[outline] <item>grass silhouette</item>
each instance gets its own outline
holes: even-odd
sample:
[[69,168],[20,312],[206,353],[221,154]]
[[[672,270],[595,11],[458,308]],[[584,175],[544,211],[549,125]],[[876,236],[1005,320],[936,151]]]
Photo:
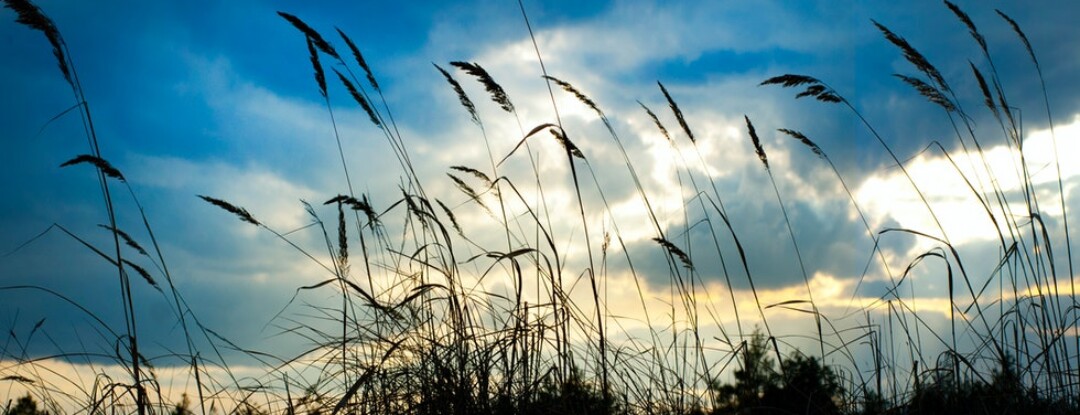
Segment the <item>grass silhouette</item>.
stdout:
[[[334,305],[289,303],[307,319],[273,316],[283,334],[301,337],[312,345],[296,356],[278,356],[246,349],[204,324],[175,285],[151,223],[123,174],[100,152],[89,106],[61,32],[42,10],[26,0],[3,0],[21,24],[44,34],[75,97],[90,150],[60,166],[93,166],[104,198],[112,244],[101,248],[61,226],[49,228],[69,236],[117,270],[125,329],[117,330],[61,293],[34,286],[0,286],[5,295],[32,292],[67,300],[93,319],[117,346],[111,354],[84,350],[58,357],[101,357],[125,368],[125,380],[101,374],[91,386],[61,375],[63,385],[46,380],[43,359],[13,349],[3,349],[2,380],[22,386],[29,394],[4,408],[3,414],[40,414],[35,397],[51,412],[120,413],[243,413],[580,414],[875,413],[1078,413],[1080,347],[1069,224],[1048,225],[1024,149],[1024,131],[980,32],[966,12],[946,0],[945,7],[969,32],[984,54],[985,66],[970,65],[984,108],[1001,127],[1001,138],[976,133],[971,109],[942,73],[907,40],[876,20],[874,24],[918,74],[895,76],[946,114],[960,147],[934,142],[929,150],[945,156],[995,227],[1001,256],[991,276],[973,275],[909,166],[846,95],[816,77],[789,73],[764,80],[761,85],[798,89],[795,96],[846,110],[869,131],[921,200],[936,229],[874,228],[826,150],[795,128],[777,129],[830,165],[858,214],[892,283],[887,293],[854,314],[866,316],[866,324],[841,328],[816,304],[795,228],[763,143],[750,117],[744,116],[745,134],[768,175],[804,280],[807,297],[763,304],[743,242],[747,230],[729,213],[712,176],[693,173],[709,165],[682,107],[662,82],[657,85],[688,143],[680,143],[652,109],[639,105],[674,149],[679,183],[687,177],[693,196],[683,201],[686,223],[695,204],[712,243],[702,244],[662,223],[612,119],[582,89],[540,67],[555,117],[526,131],[510,95],[481,64],[458,61],[433,66],[484,138],[488,167],[453,165],[445,178],[420,177],[376,77],[355,43],[339,28],[331,39],[287,11],[277,13],[304,38],[308,63],[333,128],[344,181],[342,194],[328,195],[323,203],[303,205],[324,246],[310,247],[222,195],[198,195],[204,201],[288,245],[325,273],[320,281],[295,290],[331,295]],[[355,189],[331,97],[340,92],[353,100],[389,145],[400,167],[399,198],[383,207]],[[161,357],[141,354],[131,272],[168,298],[187,348],[167,356],[188,363],[193,383],[191,399],[170,402],[150,363]],[[617,223],[599,224],[595,218],[615,210],[598,176],[627,175],[667,268],[668,309],[651,309],[636,262]],[[576,98],[602,122],[626,171],[597,171],[577,132],[562,122],[556,88]],[[904,283],[929,262],[943,266],[938,273],[948,284],[949,333],[938,333]],[[644,312],[645,335],[624,335],[626,319],[606,299],[615,255],[622,255]],[[459,78],[478,81],[493,103],[520,126],[516,145],[507,153],[498,153],[480,111]],[[810,356],[788,346],[788,336],[769,324],[767,310],[791,310],[813,319],[816,350]],[[725,327],[703,280],[703,257],[720,259],[736,327]],[[1020,192],[1002,189],[984,151],[990,140],[1005,138],[1022,185]],[[919,239],[933,247],[907,260],[905,271],[895,276],[878,242],[883,236]],[[117,226],[114,190],[125,187],[150,240],[146,245]],[[745,330],[731,280],[746,277],[762,330]],[[234,374],[223,350],[237,351],[265,366],[265,375],[251,382]],[[1029,39],[1015,20],[997,11],[1025,47],[1046,95],[1041,69]],[[572,203],[557,206],[543,190],[570,187]],[[1066,155],[1054,154],[1060,210],[1067,216],[1060,164]],[[539,157],[543,140],[554,140],[561,152],[556,159]],[[470,229],[462,215],[486,217],[488,229]],[[869,346],[874,367],[864,367],[853,348]],[[460,190],[459,204],[424,189]],[[508,287],[507,293],[493,292],[485,284],[496,279]],[[562,176],[541,170],[557,163],[568,173]],[[531,171],[523,176],[509,165],[527,165]],[[994,297],[985,292],[994,281],[1001,287]],[[587,285],[587,295],[574,294],[578,284]],[[318,214],[329,209],[336,217],[326,220]],[[544,56],[533,38],[539,62]],[[495,228],[496,240],[483,235]]]

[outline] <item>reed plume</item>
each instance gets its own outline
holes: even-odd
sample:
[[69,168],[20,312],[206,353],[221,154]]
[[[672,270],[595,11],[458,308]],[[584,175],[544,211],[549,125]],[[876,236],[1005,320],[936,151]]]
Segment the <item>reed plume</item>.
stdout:
[[466,109],[469,114],[471,119],[475,124],[480,125],[481,123],[474,104],[468,96],[467,96],[459,82],[450,74],[437,64],[431,63],[443,76],[453,89],[458,98],[461,105]]
[[359,49],[352,40],[341,29],[335,28],[340,37],[344,40],[347,46],[352,53],[354,59],[364,72],[369,83],[376,91],[380,91],[380,87],[369,66]]
[[661,82],[658,81],[657,83],[682,129],[688,136],[691,142],[695,142],[696,139],[683,115],[681,110],[678,105]]
[[74,84],[65,53],[66,45],[58,29],[52,20],[37,6],[26,0],[4,0],[4,7],[12,10],[17,13],[17,17],[16,22],[43,33],[53,48],[53,53],[57,60],[58,65],[66,81],[74,87]]
[[325,40],[320,34],[296,16],[285,12],[278,11],[277,14],[283,18],[304,34],[313,44],[317,48],[324,53],[338,60],[342,60],[339,55],[332,45]]
[[492,100],[500,106],[505,112],[512,113],[516,110],[502,86],[495,82],[492,76],[483,68],[479,64],[459,61],[452,61],[450,64],[464,71],[468,74],[476,78],[484,86],[486,91],[491,95]]
[[106,176],[117,180],[121,182],[126,182],[126,180],[119,170],[114,167],[106,160],[100,157],[86,154],[83,154],[69,160],[61,164],[60,167],[66,167],[85,163],[90,164],[97,168],[100,172]]
[[241,220],[257,226],[262,224],[254,218],[245,208],[238,207],[223,200],[203,195],[196,195],[200,198],[209,203],[236,215]]

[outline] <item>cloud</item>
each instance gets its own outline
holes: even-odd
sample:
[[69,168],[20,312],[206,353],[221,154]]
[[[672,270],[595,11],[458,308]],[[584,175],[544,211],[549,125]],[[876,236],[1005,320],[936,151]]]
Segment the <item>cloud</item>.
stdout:
[[[1071,123],[1057,126],[1054,136],[1047,130],[1034,131],[1024,140],[1023,161],[1014,144],[984,144],[981,153],[973,149],[967,152],[950,152],[948,158],[936,149],[918,156],[905,165],[907,172],[944,227],[944,232],[955,245],[999,239],[999,232],[1008,233],[1006,225],[1026,222],[1027,206],[1020,193],[1029,183],[1039,200],[1040,214],[1049,220],[1058,220],[1062,217],[1061,199],[1069,200],[1080,179],[1080,171],[1070,163],[1059,161],[1063,156],[1080,150],[1070,138],[1080,136],[1080,122],[1075,117]],[[855,193],[860,203],[875,218],[894,218],[904,228],[917,230],[938,236],[942,234],[909,180],[899,169],[888,169],[866,178]],[[999,204],[995,194],[1006,196],[1005,204]],[[1058,179],[1065,191],[1064,196],[1058,192]],[[991,213],[998,222],[998,229],[991,220]],[[980,203],[977,197],[985,198],[987,205]]]

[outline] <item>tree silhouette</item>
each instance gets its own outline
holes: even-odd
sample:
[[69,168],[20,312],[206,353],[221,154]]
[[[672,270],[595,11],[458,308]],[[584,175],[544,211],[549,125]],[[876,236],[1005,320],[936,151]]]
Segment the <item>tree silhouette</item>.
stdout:
[[841,414],[839,403],[844,391],[832,369],[823,365],[815,358],[806,356],[796,351],[782,360],[783,373],[778,373],[774,367],[774,362],[769,356],[769,340],[759,331],[755,331],[750,340],[742,347],[742,367],[734,372],[735,384],[714,385],[718,402],[713,414],[770,414],[774,413],[825,414]]
[[755,330],[750,340],[744,343],[742,349],[742,368],[734,371],[735,383],[716,386],[718,403],[714,413],[722,414],[733,413],[745,413],[751,408],[760,407],[768,389],[775,388],[778,379],[773,367],[774,363],[772,359],[768,357],[768,340],[759,330]]
[[50,413],[43,410],[39,410],[37,406],[37,402],[28,394],[17,400],[15,405],[10,410],[5,413],[8,415],[47,415]]
[[823,365],[814,357],[808,357],[797,351],[783,361],[784,372],[780,377],[779,388],[767,389],[767,394],[764,400],[765,406],[778,408],[782,413],[816,414],[839,414],[841,411],[838,403],[843,392],[837,376],[832,369]]

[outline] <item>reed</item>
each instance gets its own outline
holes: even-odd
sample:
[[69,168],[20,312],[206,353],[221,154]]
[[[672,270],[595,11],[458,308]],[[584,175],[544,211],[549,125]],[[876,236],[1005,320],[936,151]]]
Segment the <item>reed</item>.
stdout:
[[[332,40],[294,14],[277,13],[304,38],[304,56],[333,129],[344,181],[323,203],[301,202],[311,224],[288,231],[223,198],[198,195],[208,208],[229,214],[295,251],[298,259],[322,273],[317,281],[299,287],[269,325],[310,345],[294,355],[279,356],[244,347],[203,323],[177,288],[150,222],[127,178],[102,155],[78,74],[59,30],[40,8],[25,0],[4,0],[18,23],[45,34],[84,123],[89,149],[59,167],[94,167],[103,196],[111,245],[104,248],[58,224],[41,233],[60,232],[117,270],[124,328],[56,291],[28,285],[0,287],[1,295],[28,293],[56,299],[85,315],[99,335],[116,346],[114,351],[81,350],[58,357],[118,362],[128,380],[100,372],[90,385],[69,377],[53,382],[43,357],[28,355],[28,344],[53,329],[40,320],[27,330],[13,328],[0,356],[16,366],[0,368],[0,379],[30,392],[1,413],[34,413],[38,399],[52,412],[131,413],[200,413],[619,414],[724,414],[763,410],[828,414],[937,411],[1078,413],[1080,346],[1069,223],[1055,224],[1040,203],[1057,196],[1064,218],[1069,212],[1061,166],[1071,155],[1054,153],[1057,195],[1036,186],[1025,150],[1025,132],[982,33],[965,10],[946,0],[942,12],[954,15],[983,53],[981,63],[969,62],[970,83],[949,79],[907,39],[878,21],[872,21],[886,44],[897,49],[917,75],[893,74],[897,80],[946,115],[957,145],[935,141],[922,150],[945,159],[996,231],[1000,258],[984,276],[949,236],[922,184],[911,173],[909,155],[899,154],[854,102],[819,78],[794,73],[771,77],[759,84],[795,89],[794,96],[846,109],[871,134],[922,203],[934,229],[876,228],[848,183],[825,149],[797,128],[777,128],[787,142],[813,154],[835,175],[873,245],[863,278],[875,263],[890,287],[855,310],[834,314],[815,301],[811,277],[815,259],[805,262],[796,230],[801,225],[781,192],[789,165],[765,153],[779,144],[743,116],[747,136],[769,180],[795,257],[773,259],[799,269],[807,296],[764,303],[745,240],[751,226],[724,207],[725,198],[760,195],[722,195],[706,151],[708,130],[690,128],[693,113],[660,81],[656,101],[671,111],[660,116],[639,100],[642,120],[654,126],[670,148],[681,200],[673,222],[664,217],[623,140],[622,122],[576,85],[548,73],[539,42],[532,36],[541,78],[548,87],[552,113],[526,132],[511,95],[480,63],[460,61],[432,65],[484,139],[489,166],[450,165],[445,177],[419,177],[374,71],[355,42],[338,28]],[[384,204],[356,191],[336,118],[338,93],[371,122],[372,132],[385,138],[400,167],[397,194]],[[182,330],[186,349],[158,357],[141,354],[132,273],[162,296]],[[634,202],[640,204],[647,251],[637,251],[627,233],[601,177],[626,179]],[[161,360],[183,362],[193,378],[197,401],[170,402],[154,370]],[[936,278],[946,286],[948,315],[943,329],[911,288],[915,278]],[[555,89],[574,97],[603,127],[606,139],[562,119]],[[1015,19],[996,11],[1024,47],[1040,80],[1049,125],[1054,123],[1042,71],[1030,40]],[[881,249],[882,238],[907,238],[927,247],[907,258],[893,258]],[[785,332],[766,313],[792,311],[814,323],[815,331]],[[636,294],[641,315],[611,306],[612,280]],[[226,350],[259,363],[267,372],[255,378],[234,375]],[[985,150],[993,139],[1010,150],[1014,164],[1003,170],[988,163]],[[481,116],[491,104],[518,124],[518,132],[495,130]],[[613,171],[600,170],[597,155],[608,145],[622,164]],[[476,81],[490,100],[473,101],[455,73]],[[119,210],[111,190],[124,185],[136,209]],[[144,229],[137,233],[119,229],[118,214],[137,216]],[[1001,134],[975,129],[975,119],[994,119]],[[565,188],[567,201],[555,206],[544,191]],[[817,344],[817,356],[807,357],[794,346],[808,340]],[[1016,175],[1020,190],[1002,189],[1002,175]],[[742,295],[753,296],[753,312],[736,304]],[[691,236],[699,226],[710,236],[705,243]],[[750,292],[739,291],[733,282],[744,275]],[[639,266],[650,260],[658,264],[648,276]],[[523,2],[519,2],[526,28],[533,34]],[[705,276],[723,274],[723,284],[712,284]],[[669,130],[662,121],[673,118],[680,128]],[[957,88],[968,85],[978,89],[968,96]],[[556,148],[555,158],[546,158],[543,147]],[[977,110],[969,109],[970,96],[978,96]]]

